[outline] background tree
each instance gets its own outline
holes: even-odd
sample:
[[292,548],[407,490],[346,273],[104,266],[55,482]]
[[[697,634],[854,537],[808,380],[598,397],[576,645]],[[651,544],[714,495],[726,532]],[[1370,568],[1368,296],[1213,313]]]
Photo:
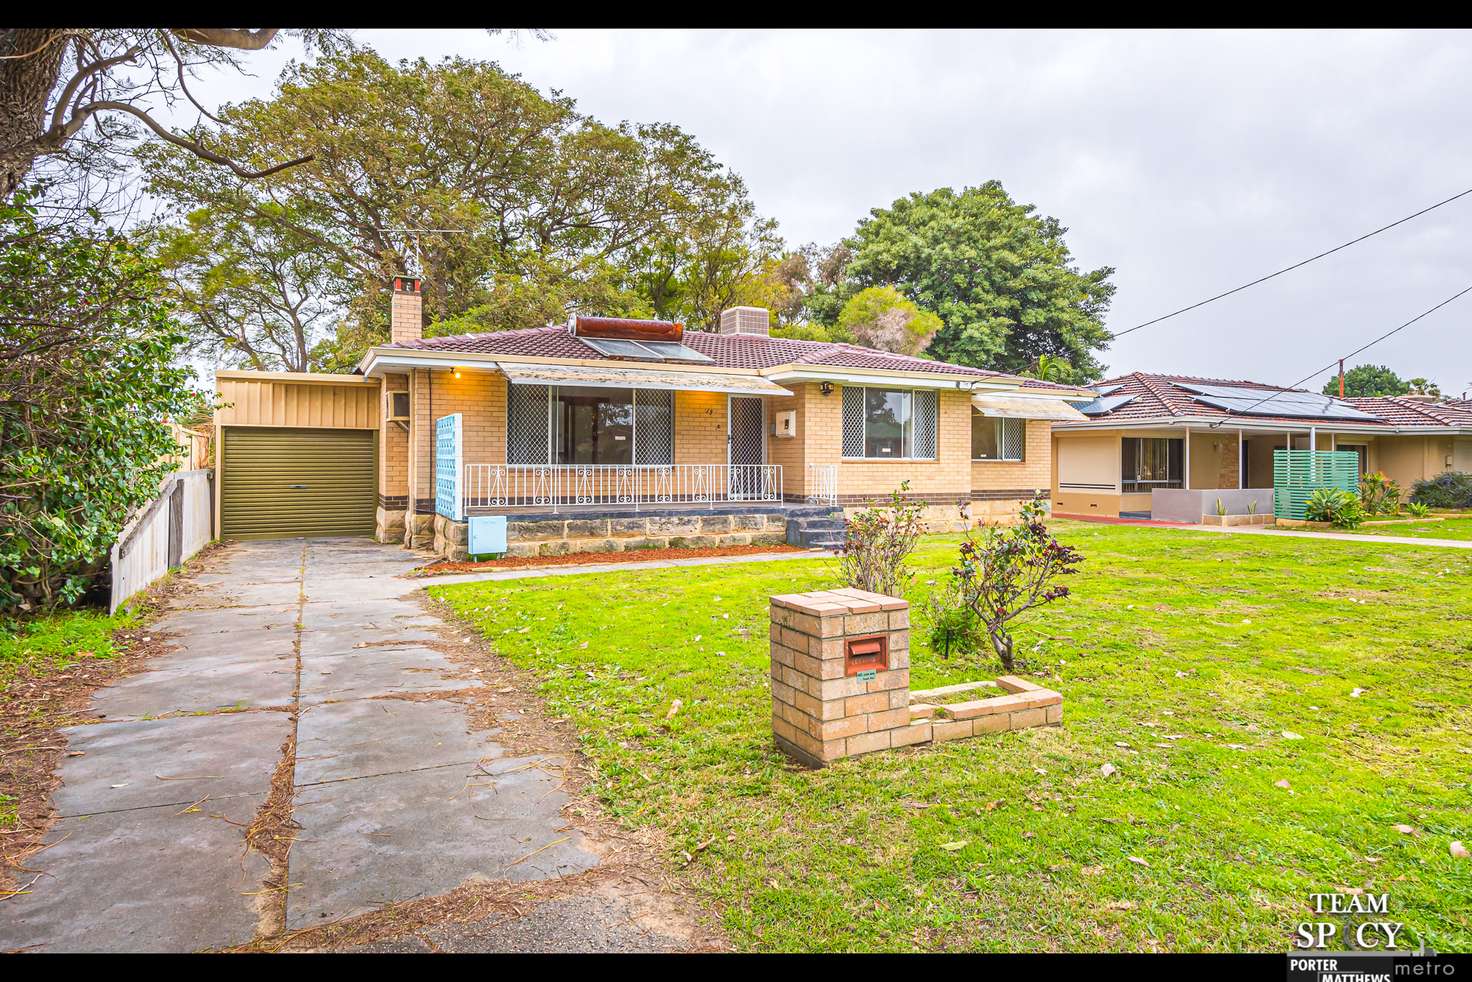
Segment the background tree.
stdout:
[[244,367],[256,370],[303,372],[317,369],[326,332],[347,300],[341,293],[348,276],[333,256],[319,257],[309,241],[292,233],[290,219],[253,226],[236,209],[222,213],[204,207],[189,215],[185,225],[161,232],[158,253],[173,289],[177,312],[189,329],[189,351],[226,367]]
[[[490,63],[458,59],[405,61],[394,67],[370,51],[348,51],[287,69],[275,97],[221,110],[223,147],[246,162],[309,155],[310,162],[249,182],[172,147],[151,145],[142,155],[152,191],[186,212],[206,208],[220,221],[237,220],[258,230],[264,244],[289,237],[341,273],[333,293],[349,298],[335,343],[353,348],[386,338],[387,300],[382,287],[392,274],[415,269],[426,279],[426,307],[437,332],[500,329],[559,321],[577,309],[617,314],[653,314],[656,304],[700,321],[762,266],[745,251],[766,249],[771,227],[758,221],[740,181],[679,128],[664,124],[607,126],[578,113],[570,99],[547,96]],[[322,363],[355,361],[353,349],[324,349]],[[443,230],[411,234],[389,230],[408,228]]]
[[1435,398],[1440,398],[1442,394],[1437,384],[1423,377],[1417,377],[1406,381],[1410,393],[1414,394],[1431,396]]
[[859,345],[913,356],[923,352],[942,326],[940,318],[930,311],[922,310],[892,287],[882,286],[863,289],[850,298],[839,314],[837,325],[841,333]]
[[[1344,374],[1345,397],[1367,397],[1403,395],[1409,392],[1409,385],[1388,367],[1381,365],[1362,364],[1349,369]],[[1327,380],[1322,390],[1325,395],[1338,396],[1338,374]]]
[[1082,382],[1099,376],[1104,368],[1094,354],[1108,346],[1109,335],[1102,323],[1114,291],[1110,266],[1083,273],[1075,267],[1063,237],[1067,230],[1056,219],[1036,214],[1034,206],[1014,203],[997,181],[977,187],[912,194],[870,214],[843,245],[829,254],[831,286],[819,286],[808,300],[808,309],[821,321],[837,320],[834,311],[863,287],[891,285],[920,307],[938,314],[944,323],[926,353],[941,360],[1015,372],[1024,371],[1045,354],[1068,364],[1066,382]]
[[75,235],[56,234],[38,226],[32,193],[22,192],[0,209],[0,363],[0,619],[76,601],[106,561],[109,549],[132,512],[157,494],[162,479],[173,470],[177,447],[165,418],[188,419],[205,407],[202,397],[190,387],[191,372],[176,363],[185,335],[169,317],[167,298],[151,262],[127,239],[96,224]]

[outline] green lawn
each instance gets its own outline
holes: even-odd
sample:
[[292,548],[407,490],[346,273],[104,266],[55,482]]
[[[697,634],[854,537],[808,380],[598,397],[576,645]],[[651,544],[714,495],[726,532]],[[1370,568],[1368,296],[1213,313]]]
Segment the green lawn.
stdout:
[[[663,829],[685,876],[718,905],[731,938],[742,948],[773,950],[1287,950],[1295,923],[1309,918],[1308,893],[1347,888],[1389,892],[1391,918],[1438,950],[1472,949],[1472,861],[1451,858],[1449,840],[1472,841],[1472,556],[1445,550],[1057,522],[1063,538],[1087,556],[1070,598],[1029,616],[1017,634],[1031,674],[1065,693],[1065,725],[848,760],[820,772],[795,769],[772,747],[765,596],[835,585],[834,565],[826,559],[617,573],[432,588],[483,629],[499,653],[536,673],[552,710],[573,720],[598,774],[595,789],[621,821]],[[998,674],[996,665],[940,663],[915,632],[914,688]],[[957,536],[928,538],[917,553],[915,600],[954,558]]]
[[1438,538],[1462,540],[1472,539],[1472,517],[1453,517],[1443,521],[1429,522],[1398,523],[1385,525],[1365,524],[1352,531],[1356,534],[1402,536],[1424,538]]
[[15,676],[23,670],[35,675],[59,671],[86,657],[112,657],[115,651],[112,633],[133,623],[133,617],[125,611],[113,616],[94,610],[83,609],[59,612],[7,625],[0,621],[0,697]]

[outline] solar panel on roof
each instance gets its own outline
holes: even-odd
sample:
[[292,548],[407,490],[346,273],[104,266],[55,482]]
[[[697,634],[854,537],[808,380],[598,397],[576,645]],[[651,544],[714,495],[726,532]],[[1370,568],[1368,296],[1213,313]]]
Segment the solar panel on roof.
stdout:
[[1299,418],[1311,418],[1378,421],[1376,417],[1355,408],[1335,398],[1310,392],[1231,386],[1173,383],[1178,387],[1196,395],[1196,401],[1224,410],[1241,414]]
[[1085,402],[1073,401],[1069,403],[1085,415],[1094,416],[1106,414],[1132,401],[1137,396],[1131,395],[1122,396],[1108,396]]
[[664,341],[637,341],[622,339],[579,337],[579,341],[607,356],[649,360],[677,360],[709,362],[713,359],[681,343]]

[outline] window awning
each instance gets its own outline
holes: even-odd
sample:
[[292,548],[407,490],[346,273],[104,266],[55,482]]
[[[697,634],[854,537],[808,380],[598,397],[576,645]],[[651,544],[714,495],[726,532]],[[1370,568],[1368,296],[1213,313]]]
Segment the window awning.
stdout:
[[602,388],[632,388],[699,391],[761,396],[791,396],[790,391],[764,378],[753,376],[687,371],[663,371],[641,368],[565,365],[540,365],[507,362],[496,364],[512,384],[563,385]]
[[982,415],[991,417],[1062,421],[1086,421],[1088,417],[1060,399],[1047,399],[1012,397],[997,395],[979,395],[972,398],[972,404]]

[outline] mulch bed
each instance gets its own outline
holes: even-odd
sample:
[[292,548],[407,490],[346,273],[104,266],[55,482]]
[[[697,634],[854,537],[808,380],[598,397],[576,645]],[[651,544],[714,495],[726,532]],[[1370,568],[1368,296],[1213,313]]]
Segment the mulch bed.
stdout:
[[411,570],[409,576],[422,577],[500,569],[633,562],[782,553],[800,553],[810,551],[791,545],[736,545],[720,547],[691,548],[638,549],[621,552],[582,552],[556,556],[511,557],[484,561],[439,561]]

